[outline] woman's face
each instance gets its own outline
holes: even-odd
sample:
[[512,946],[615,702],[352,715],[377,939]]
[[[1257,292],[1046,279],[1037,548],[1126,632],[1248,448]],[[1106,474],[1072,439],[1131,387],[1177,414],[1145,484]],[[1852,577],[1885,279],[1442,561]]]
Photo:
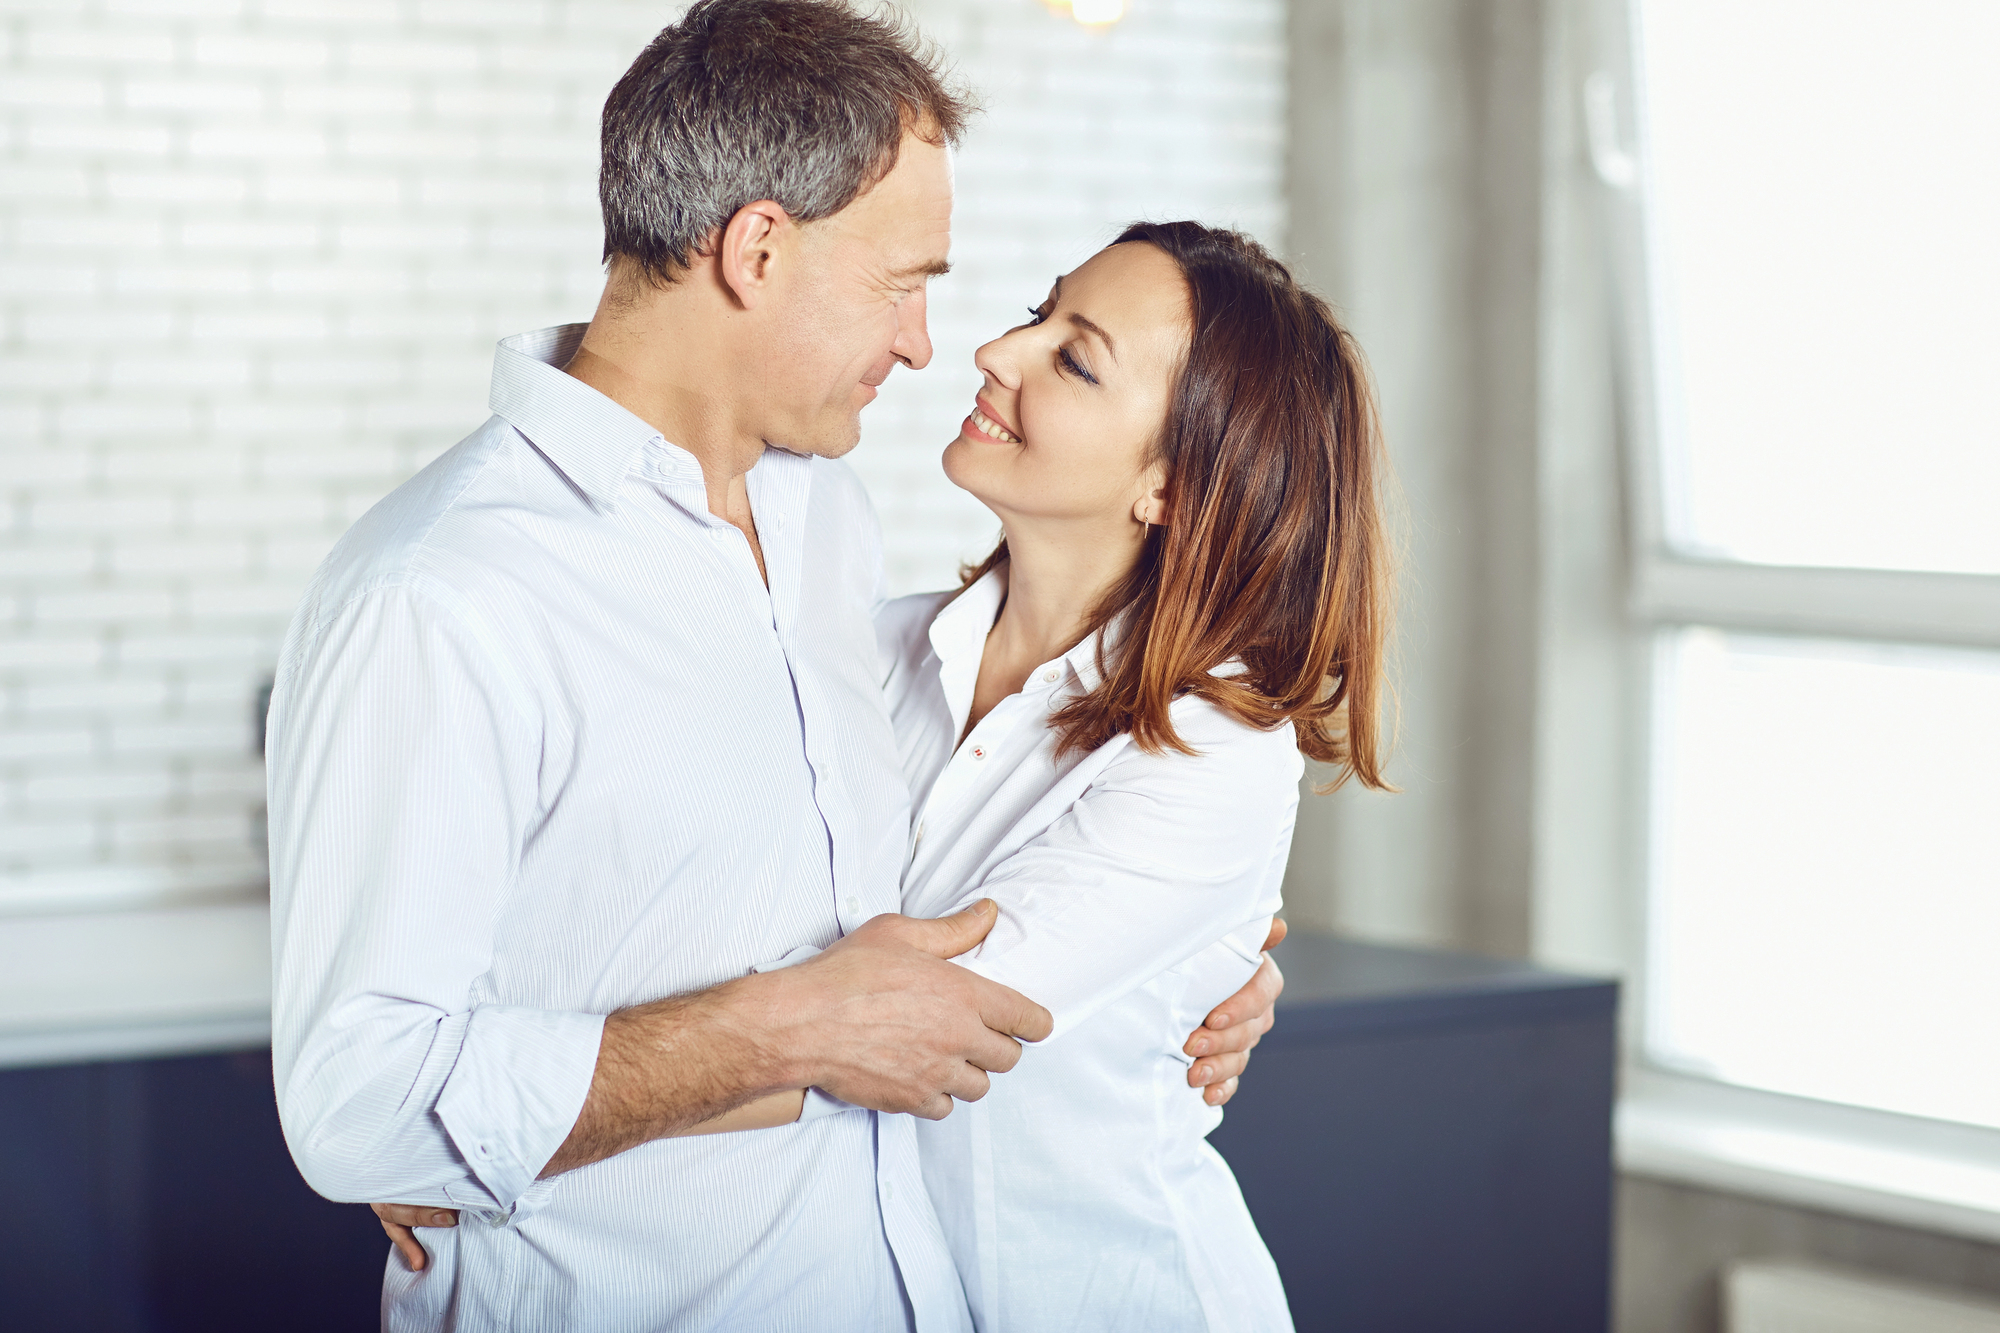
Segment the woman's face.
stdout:
[[948,478],[992,508],[1012,532],[1023,521],[1133,529],[1139,521],[1162,522],[1162,474],[1148,460],[1166,414],[1171,386],[1185,355],[1188,333],[1188,292],[1175,262],[1153,244],[1130,242],[1109,247],[1057,282],[1033,319],[980,348],[974,358],[985,379],[974,408],[942,459]]

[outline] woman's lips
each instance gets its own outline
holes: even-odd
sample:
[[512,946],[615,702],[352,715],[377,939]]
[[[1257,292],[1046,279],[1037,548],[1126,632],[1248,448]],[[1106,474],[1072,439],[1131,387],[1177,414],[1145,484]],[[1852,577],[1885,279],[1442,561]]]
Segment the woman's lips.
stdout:
[[964,430],[975,437],[1006,443],[1021,443],[1020,437],[1003,423],[983,400],[977,400],[974,411],[965,419]]

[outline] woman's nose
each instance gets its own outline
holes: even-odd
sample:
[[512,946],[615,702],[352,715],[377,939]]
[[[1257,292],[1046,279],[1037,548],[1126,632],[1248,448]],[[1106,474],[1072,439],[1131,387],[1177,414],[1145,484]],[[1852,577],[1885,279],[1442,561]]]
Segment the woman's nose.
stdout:
[[974,356],[975,365],[989,380],[1011,391],[1018,389],[1020,384],[1018,346],[1018,341],[1012,332],[988,342],[977,349]]

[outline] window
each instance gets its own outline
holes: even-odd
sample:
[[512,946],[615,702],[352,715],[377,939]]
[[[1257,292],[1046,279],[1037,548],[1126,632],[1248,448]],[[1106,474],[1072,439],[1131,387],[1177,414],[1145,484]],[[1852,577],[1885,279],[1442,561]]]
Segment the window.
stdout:
[[1644,1056],[1652,1064],[1770,1091],[2000,1129],[2000,242],[2000,85],[1989,69],[2000,40],[2000,6],[1985,0],[1639,0],[1635,48],[1644,280],[1629,289],[1634,345],[1645,349],[1638,387],[1636,605],[1654,629]]

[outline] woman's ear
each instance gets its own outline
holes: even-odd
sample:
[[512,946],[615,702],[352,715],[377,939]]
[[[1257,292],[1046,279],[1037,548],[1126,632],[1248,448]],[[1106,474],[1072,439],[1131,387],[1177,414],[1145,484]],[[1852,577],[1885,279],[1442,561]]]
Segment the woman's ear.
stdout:
[[1142,483],[1144,487],[1134,504],[1132,512],[1135,521],[1144,525],[1165,525],[1167,520],[1166,483],[1164,469],[1157,465],[1147,470]]

